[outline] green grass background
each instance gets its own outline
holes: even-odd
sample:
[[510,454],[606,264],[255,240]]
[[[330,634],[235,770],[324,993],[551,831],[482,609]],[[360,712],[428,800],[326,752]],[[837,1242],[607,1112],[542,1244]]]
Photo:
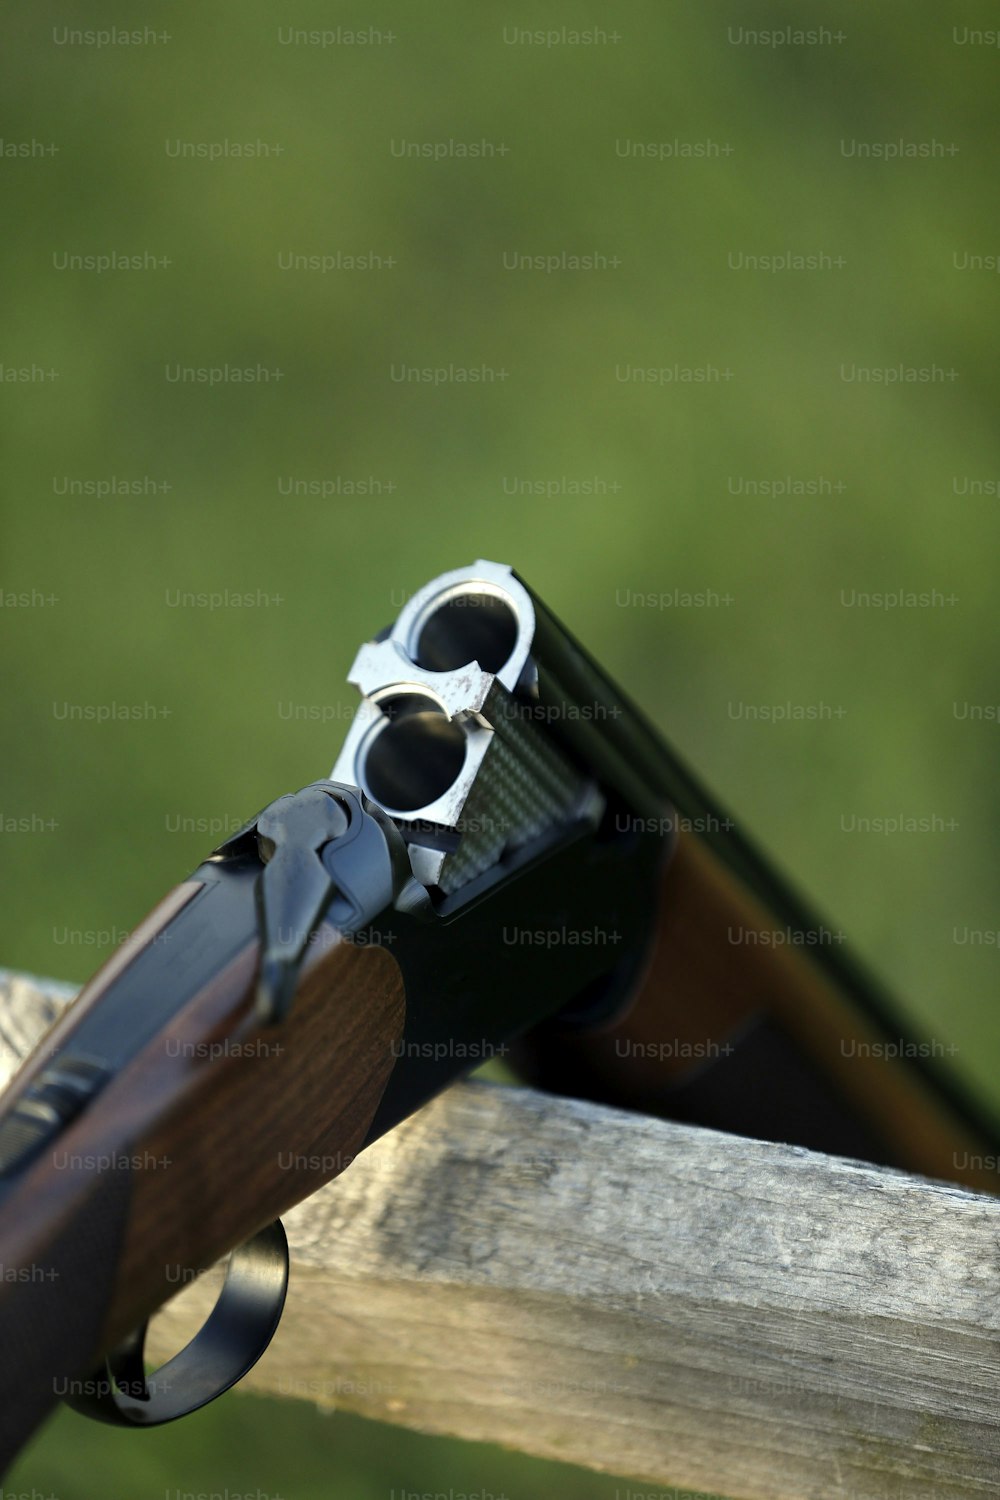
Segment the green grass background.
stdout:
[[[625,0],[611,11],[459,4],[292,7],[176,0],[148,8],[26,5],[5,18],[3,140],[54,142],[57,155],[0,159],[4,211],[2,364],[58,369],[58,380],[0,384],[4,498],[1,589],[56,596],[55,605],[3,608],[2,815],[35,820],[35,832],[3,831],[2,960],[9,965],[83,981],[110,945],[65,936],[126,930],[206,852],[205,834],[168,832],[177,819],[239,818],[330,769],[345,725],[282,718],[287,703],[345,712],[352,653],[426,577],[481,556],[512,562],[602,660],[904,999],[915,1030],[957,1044],[956,1071],[994,1106],[1000,1103],[996,947],[956,944],[953,929],[997,930],[996,722],[956,718],[954,703],[995,704],[997,495],[957,495],[955,480],[997,480],[997,275],[955,270],[954,254],[997,254],[998,49],[956,43],[952,27],[995,25],[991,7],[827,5],[692,6]],[[290,1497],[384,1495],[395,1486],[613,1497],[616,1481],[239,1396],[173,1430],[134,1442],[63,1415],[37,1439],[9,1481],[65,1496],[256,1488]],[[731,44],[728,28],[806,24],[843,29],[843,43],[778,49]],[[280,46],[277,27],[377,26],[396,40],[367,48]],[[214,388],[168,383],[166,365],[281,367],[281,382]],[[502,28],[586,25],[618,31],[619,41],[589,47],[508,45]],[[171,258],[168,269],[100,275],[55,269],[54,255],[145,252]],[[886,612],[842,607],[840,591],[902,589],[957,595],[954,606]],[[391,140],[503,142],[503,157],[439,162],[394,158]],[[617,255],[615,269],[550,274],[503,270],[503,252]],[[280,143],[280,157],[213,162],[170,159],[166,140]],[[844,257],[842,269],[771,274],[729,270],[728,255],[785,252]],[[841,365],[954,368],[954,381],[883,388],[841,380]],[[64,25],[162,29],[171,40],[135,48],[57,45]],[[508,378],[486,385],[394,383],[391,365],[503,367]],[[390,269],[322,274],[280,271],[279,253],[391,255]],[[621,383],[616,365],[730,368],[732,380],[692,386]],[[842,718],[777,724],[732,719],[731,703],[843,705]],[[939,816],[957,828],[881,838],[843,832],[849,815]],[[880,161],[844,156],[842,140],[955,143],[943,159]],[[322,499],[278,494],[283,477],[391,481],[390,493]],[[734,148],[713,159],[623,159],[615,141],[711,141]],[[169,483],[167,493],[99,499],[54,493],[64,480],[112,477]],[[150,704],[170,714],[141,722],[77,723],[58,718],[61,704]],[[842,485],[831,494],[770,498],[731,494],[731,482],[788,476]],[[169,607],[174,593],[228,590],[280,595],[282,603],[242,610]],[[732,595],[728,607],[623,608],[626,594],[677,590]],[[511,481],[598,477],[609,487],[599,495],[509,495]]]

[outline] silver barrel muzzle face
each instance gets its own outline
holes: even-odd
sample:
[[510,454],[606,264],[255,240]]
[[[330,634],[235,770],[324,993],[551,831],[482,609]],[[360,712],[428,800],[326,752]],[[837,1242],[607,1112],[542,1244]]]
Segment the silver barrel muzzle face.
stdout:
[[407,838],[414,874],[425,884],[452,893],[512,852],[559,825],[599,807],[592,780],[532,716],[538,674],[532,654],[536,616],[531,595],[507,567],[483,561],[434,579],[407,602],[387,637],[361,647],[349,677],[366,700],[331,774],[333,779],[355,784],[399,822]]
[[379,702],[381,716],[370,731],[361,755],[368,795],[384,807],[403,813],[414,813],[441,798],[458,779],[465,761],[467,740],[458,719],[449,717],[436,701],[422,694],[402,691],[386,695]]
[[406,634],[407,649],[414,662],[425,669],[439,672],[455,670],[473,660],[485,671],[496,674],[502,671],[514,654],[519,635],[519,618],[512,601],[497,593],[472,586],[459,585],[446,589],[424,606],[410,622]]
[[430,581],[405,603],[390,635],[414,665],[436,673],[457,671],[473,662],[513,692],[530,657],[535,633],[535,610],[531,594],[509,567],[481,560],[469,567],[453,570]]

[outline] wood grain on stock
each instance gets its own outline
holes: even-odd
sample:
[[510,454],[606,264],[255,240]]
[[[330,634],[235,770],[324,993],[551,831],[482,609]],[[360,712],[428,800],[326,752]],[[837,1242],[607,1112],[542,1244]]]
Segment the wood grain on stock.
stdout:
[[[906,1061],[885,1053],[886,1035],[811,962],[809,947],[753,941],[755,935],[779,932],[775,919],[701,839],[682,831],[662,882],[659,925],[650,961],[632,1006],[614,1023],[597,1033],[560,1033],[547,1044],[560,1091],[660,1114],[656,1101],[667,1085],[682,1084],[704,1058],[762,1013],[775,1022],[847,1108],[886,1149],[886,1160],[896,1166],[991,1193],[1000,1192],[997,1174],[991,1167],[997,1143],[979,1139]],[[780,1068],[773,1077],[759,1077],[757,1088],[781,1094]],[[527,1069],[531,1081],[548,1087],[543,1064],[540,1070]],[[572,1079],[590,1076],[597,1088],[574,1089]]]
[[112,1340],[131,1327],[152,1301],[161,1302],[163,1267],[205,1266],[348,1167],[365,1137],[394,1062],[392,1047],[402,1037],[406,999],[398,966],[385,948],[336,942],[308,970],[288,1019],[279,1027],[251,1033],[240,1043],[247,1052],[193,1069],[188,1058],[167,1056],[168,1045],[199,1036],[217,1042],[246,1018],[257,959],[256,946],[240,955],[221,979],[204,993],[137,1062],[133,1087],[123,1081],[120,1092],[123,1110],[134,1100],[138,1124],[141,1096],[178,1101],[142,1139],[150,1159],[172,1163],[140,1172],[135,1180],[119,1295],[111,1317]]
[[[104,1344],[114,1344],[174,1292],[182,1270],[203,1269],[349,1165],[366,1134],[394,1062],[393,1045],[402,1037],[406,998],[399,967],[384,947],[352,945],[323,928],[324,942],[314,945],[291,1012],[282,1025],[260,1029],[252,1017],[252,997],[258,957],[256,941],[243,949],[101,1093],[59,1139],[60,1160],[130,1157],[130,1204],[115,1296],[106,1321]],[[8,1237],[5,1258],[12,1264],[31,1261],[58,1224],[78,1209],[88,1174],[58,1167],[50,1150],[30,1168],[5,1212]],[[53,1029],[62,1039],[107,982],[100,973]],[[180,907],[171,898],[157,910],[165,921]],[[159,924],[144,927],[149,942]],[[122,965],[113,957],[111,981]]]

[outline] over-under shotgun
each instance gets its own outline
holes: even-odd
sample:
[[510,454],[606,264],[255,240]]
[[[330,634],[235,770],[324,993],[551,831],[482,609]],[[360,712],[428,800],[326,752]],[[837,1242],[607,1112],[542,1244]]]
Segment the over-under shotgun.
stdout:
[[[728,1130],[864,1158],[995,1192],[996,1175],[971,1163],[997,1157],[997,1131],[923,1053],[871,979],[715,802],[635,706],[511,568],[482,561],[436,578],[409,599],[393,626],[360,649],[351,674],[362,700],[331,776],[272,803],[172,890],[90,982],[26,1062],[0,1103],[0,1469],[61,1397],[103,1420],[153,1426],[200,1406],[241,1377],[268,1344],[285,1296],[288,1257],[278,1217],[350,1164],[355,1155],[460,1074],[509,1048],[522,1074],[537,1086]],[[144,1370],[144,1323],[189,1277],[233,1251],[216,1312],[184,1352],[152,1375]]]

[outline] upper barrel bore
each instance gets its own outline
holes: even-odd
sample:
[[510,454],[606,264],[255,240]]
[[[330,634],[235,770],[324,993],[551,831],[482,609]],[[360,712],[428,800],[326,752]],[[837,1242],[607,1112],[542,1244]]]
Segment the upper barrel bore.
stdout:
[[512,603],[498,592],[473,585],[466,587],[452,587],[430,602],[415,620],[409,636],[409,654],[415,664],[429,671],[452,671],[474,661],[485,671],[498,674],[511,657],[518,640],[519,620]]

